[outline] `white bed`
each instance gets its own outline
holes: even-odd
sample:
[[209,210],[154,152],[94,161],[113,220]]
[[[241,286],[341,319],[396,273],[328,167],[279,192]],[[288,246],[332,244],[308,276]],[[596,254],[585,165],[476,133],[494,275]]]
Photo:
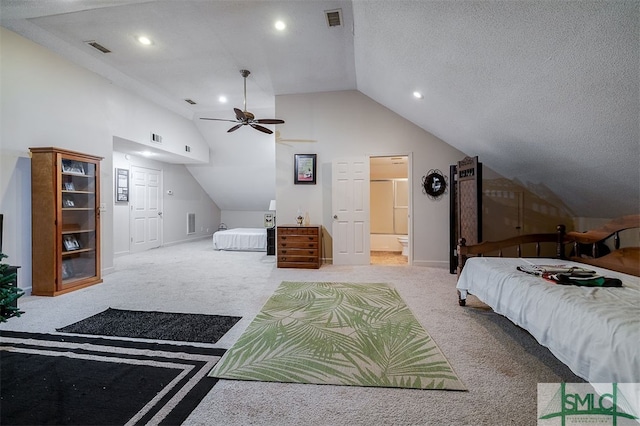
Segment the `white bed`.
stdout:
[[213,246],[215,250],[253,251],[266,251],[267,243],[267,233],[266,228],[236,228],[228,230],[218,231],[213,234]]
[[640,277],[592,266],[588,267],[608,277],[619,278],[622,282],[623,288],[585,287],[554,284],[537,276],[518,271],[516,266],[528,263],[543,265],[572,265],[586,267],[584,263],[548,258],[529,258],[472,257],[466,260],[458,280],[457,289],[465,298],[467,292],[476,296],[494,310],[529,332],[577,375],[592,383],[640,383]]

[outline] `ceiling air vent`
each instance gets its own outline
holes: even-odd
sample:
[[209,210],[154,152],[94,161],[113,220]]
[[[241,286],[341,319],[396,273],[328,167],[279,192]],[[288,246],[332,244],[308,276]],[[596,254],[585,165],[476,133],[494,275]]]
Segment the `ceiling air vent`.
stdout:
[[194,105],[197,103],[191,99],[184,99],[185,101],[186,102],[192,105]]
[[336,10],[331,10],[325,11],[326,20],[329,27],[335,27],[340,26],[342,25],[341,10],[342,9],[334,9]]
[[111,51],[105,47],[98,43],[94,41],[87,41],[86,44],[98,50],[103,53],[111,53]]

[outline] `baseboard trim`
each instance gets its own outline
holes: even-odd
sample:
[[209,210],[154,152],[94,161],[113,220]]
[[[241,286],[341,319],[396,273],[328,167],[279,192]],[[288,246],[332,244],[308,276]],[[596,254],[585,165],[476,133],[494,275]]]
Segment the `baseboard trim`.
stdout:
[[161,244],[161,247],[167,247],[180,244],[206,239],[211,239],[213,234],[208,235],[200,236],[184,239]]
[[447,261],[436,261],[418,260],[414,260],[412,264],[413,266],[430,267],[449,269],[449,262]]

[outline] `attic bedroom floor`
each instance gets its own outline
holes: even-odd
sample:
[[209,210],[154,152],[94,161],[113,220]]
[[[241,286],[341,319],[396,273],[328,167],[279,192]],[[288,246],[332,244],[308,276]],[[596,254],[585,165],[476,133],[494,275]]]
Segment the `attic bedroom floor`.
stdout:
[[240,252],[214,251],[209,238],[116,258],[114,272],[105,275],[103,283],[56,297],[23,296],[18,303],[25,314],[0,325],[2,330],[55,333],[57,329],[110,308],[239,316],[243,319],[212,347],[229,348],[239,337],[269,297],[282,281],[319,281],[365,283],[383,282],[395,287],[406,303],[440,348],[469,391],[461,392],[321,385],[290,384],[220,380],[183,424],[190,425],[299,425],[360,425],[381,424],[397,425],[458,424],[480,425],[515,424],[537,424],[537,383],[583,382],[525,332],[491,310],[472,296],[468,300],[466,308],[458,307],[455,288],[456,276],[441,268],[388,265],[351,266],[324,265],[318,270],[277,269],[274,257],[261,252]]

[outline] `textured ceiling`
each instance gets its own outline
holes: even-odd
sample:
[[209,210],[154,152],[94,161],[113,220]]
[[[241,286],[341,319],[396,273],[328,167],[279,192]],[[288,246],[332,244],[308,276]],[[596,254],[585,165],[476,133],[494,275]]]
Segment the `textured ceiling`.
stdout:
[[[499,1],[174,1],[22,1],[0,0],[0,23],[119,84],[195,121],[219,161],[208,168],[188,166],[222,209],[263,209],[275,192],[274,186],[229,188],[219,178],[239,165],[224,132],[226,124],[197,120],[198,116],[233,117],[231,108],[242,104],[242,79],[237,71],[243,67],[253,71],[247,82],[248,107],[266,117],[273,111],[274,95],[356,89],[467,154],[477,155],[486,166],[533,189],[556,193],[578,217],[609,217],[640,212],[640,1]],[[344,26],[329,29],[323,11],[342,8]],[[114,51],[106,56],[85,45],[86,40],[95,40]],[[135,36],[143,32],[151,37],[155,44],[143,50],[135,41]],[[283,19],[289,27],[281,34],[272,27],[275,19]],[[265,135],[245,131],[239,138],[258,140]],[[223,93],[230,101],[223,107],[216,100]],[[425,96],[419,101],[410,96],[417,89]],[[272,150],[261,155],[275,164]],[[183,99],[192,98],[198,104],[190,107]],[[266,181],[276,173],[268,165]],[[245,204],[250,197],[256,205]]]

